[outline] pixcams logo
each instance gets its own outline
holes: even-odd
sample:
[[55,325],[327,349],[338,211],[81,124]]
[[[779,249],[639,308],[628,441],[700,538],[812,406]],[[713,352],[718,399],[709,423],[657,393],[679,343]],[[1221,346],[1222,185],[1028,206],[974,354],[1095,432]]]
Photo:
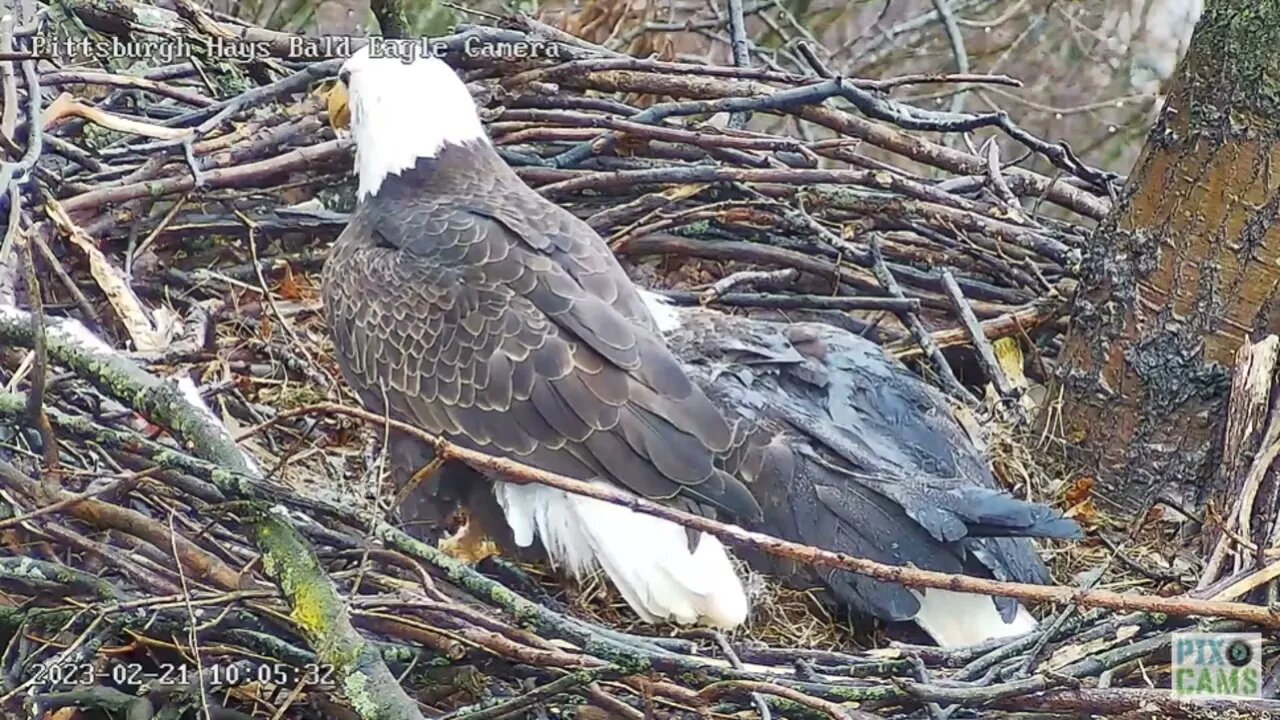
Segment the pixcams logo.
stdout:
[[1173,638],[1172,691],[1175,695],[1206,697],[1259,697],[1261,688],[1261,635],[1254,633],[1174,633]]

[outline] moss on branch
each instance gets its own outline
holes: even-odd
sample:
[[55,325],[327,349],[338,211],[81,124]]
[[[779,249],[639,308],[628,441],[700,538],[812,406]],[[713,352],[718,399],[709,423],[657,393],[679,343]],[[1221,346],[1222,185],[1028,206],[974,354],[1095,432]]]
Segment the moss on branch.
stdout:
[[[422,720],[416,704],[396,681],[378,653],[350,624],[342,599],[303,538],[290,524],[270,512],[256,512],[247,518],[252,537],[271,578],[278,584],[300,627],[322,662],[332,662],[341,689],[358,714],[367,720]],[[103,392],[168,430],[190,453],[232,472],[226,479],[243,478],[241,497],[257,495],[249,486],[262,477],[258,469],[238,447],[226,430],[207,409],[190,403],[176,385],[153,376],[93,336],[79,322],[51,319],[45,328],[49,357],[67,366]],[[0,345],[32,346],[35,340],[29,313],[10,307],[0,309]]]
[[347,607],[313,551],[278,510],[250,508],[239,514],[250,522],[250,535],[262,554],[263,569],[289,599],[292,619],[324,665],[331,666],[339,679],[343,694],[362,717],[380,720],[408,720],[421,717],[415,705],[389,705],[384,699],[403,691],[374,646],[359,635],[352,624]]

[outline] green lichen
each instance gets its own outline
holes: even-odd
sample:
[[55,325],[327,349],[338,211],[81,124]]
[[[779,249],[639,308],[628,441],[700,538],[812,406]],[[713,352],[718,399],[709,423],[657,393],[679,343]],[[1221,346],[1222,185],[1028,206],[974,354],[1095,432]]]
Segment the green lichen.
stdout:
[[367,718],[373,718],[377,716],[376,702],[370,697],[367,679],[363,674],[357,671],[347,675],[342,682],[343,691],[344,695],[352,705],[353,709],[361,716]]
[[[312,549],[286,519],[266,510],[264,502],[225,503],[220,509],[237,514],[262,557],[264,571],[276,583],[290,604],[292,615],[321,662],[332,665],[342,686],[352,692],[346,697],[364,720],[421,720],[422,715],[392,675],[376,649],[356,632],[337,589],[324,571]],[[50,358],[75,370],[76,374],[166,429],[204,462],[220,464],[227,470],[261,482],[261,474],[254,470],[221,425],[185,400],[178,388],[149,374],[129,360],[76,334],[69,325],[52,323],[45,329]],[[25,313],[0,311],[0,345],[32,346],[34,339],[31,320]],[[249,491],[234,495],[261,498],[269,493]]]
[[1193,36],[1186,66],[1190,95],[1191,124],[1196,128],[1232,134],[1254,130],[1269,139],[1280,137],[1280,45],[1280,0],[1218,0],[1209,2]]
[[[419,714],[406,712],[411,706],[387,700],[388,682],[395,683],[377,650],[357,634],[351,626],[346,606],[312,550],[287,520],[254,503],[236,503],[233,507],[241,517],[250,522],[250,531],[256,545],[262,553],[262,567],[265,574],[274,580],[289,601],[291,617],[323,663],[333,667],[345,697],[359,716],[368,720],[420,718]],[[370,672],[386,676],[381,678],[373,677]]]
[[167,9],[141,4],[133,6],[135,20],[146,27],[164,29],[175,29],[181,26],[177,13]]

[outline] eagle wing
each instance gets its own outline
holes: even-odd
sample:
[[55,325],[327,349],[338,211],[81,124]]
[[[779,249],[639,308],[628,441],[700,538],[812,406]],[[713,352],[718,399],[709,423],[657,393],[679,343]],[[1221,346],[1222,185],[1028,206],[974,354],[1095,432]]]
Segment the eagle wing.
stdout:
[[492,218],[508,229],[512,236],[534,251],[546,256],[569,275],[589,294],[605,302],[626,318],[657,335],[657,328],[637,288],[624,271],[614,254],[589,225],[569,212],[529,190],[521,188],[517,191],[497,196],[491,193],[479,194],[470,202],[472,210]]
[[652,330],[632,320],[595,292],[602,288],[601,273],[587,254],[575,273],[548,252],[572,253],[572,244],[536,234],[494,213],[471,210],[447,199],[427,197],[400,204],[393,218],[375,203],[358,209],[325,267],[325,307],[342,369],[365,404],[471,448],[507,456],[543,469],[581,479],[607,478],[647,498],[674,502],[707,515],[713,507],[747,519],[758,516],[759,508],[745,485],[714,467],[713,458],[731,444],[729,426]]
[[[837,328],[814,324],[783,325],[708,312],[686,315],[682,328],[667,337],[693,376],[730,418],[737,418],[756,430],[728,455],[727,467],[750,482],[766,514],[758,530],[879,562],[953,573],[988,574],[1000,579],[1044,584],[1050,577],[1027,537],[1078,538],[1079,526],[1048,507],[1020,500],[999,489],[997,482],[938,394],[868,341]],[[817,577],[839,601],[889,621],[913,618],[921,608],[918,597],[903,587],[832,569]],[[799,578],[807,572],[763,556],[754,557],[752,566]],[[1018,606],[1012,600],[996,599],[1007,622]]]

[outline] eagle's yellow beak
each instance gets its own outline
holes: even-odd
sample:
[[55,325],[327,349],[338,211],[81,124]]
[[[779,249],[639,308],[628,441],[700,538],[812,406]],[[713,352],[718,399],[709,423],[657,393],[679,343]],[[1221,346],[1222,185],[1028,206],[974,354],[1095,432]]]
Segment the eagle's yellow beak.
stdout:
[[336,130],[348,130],[350,126],[349,96],[347,86],[339,79],[333,83],[328,89],[321,92],[327,104],[327,110],[330,126]]

